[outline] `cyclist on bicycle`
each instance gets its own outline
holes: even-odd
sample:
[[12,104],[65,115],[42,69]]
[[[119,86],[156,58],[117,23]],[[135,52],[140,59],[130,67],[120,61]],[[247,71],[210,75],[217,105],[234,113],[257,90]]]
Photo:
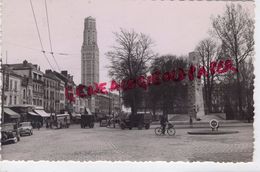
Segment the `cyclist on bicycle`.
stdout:
[[166,125],[168,121],[167,116],[166,115],[162,115],[161,118],[160,122],[162,130],[162,134],[165,134],[166,126]]

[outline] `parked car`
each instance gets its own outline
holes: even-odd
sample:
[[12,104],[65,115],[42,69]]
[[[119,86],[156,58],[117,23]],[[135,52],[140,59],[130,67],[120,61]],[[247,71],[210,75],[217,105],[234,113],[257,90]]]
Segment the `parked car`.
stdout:
[[31,124],[31,122],[23,122],[19,124],[19,130],[20,136],[28,135],[30,135],[28,136],[33,135],[33,128]]
[[1,135],[1,143],[4,144],[11,143],[15,143],[21,140],[20,139],[20,138],[17,125],[16,123],[9,123],[5,124],[2,124]]
[[152,120],[152,114],[149,112],[137,112],[137,114],[135,115],[133,115],[130,113],[123,115],[120,121],[120,125],[121,129],[123,129],[127,128],[132,129],[134,127],[138,127],[138,129],[142,129],[144,127],[145,129],[149,129],[150,128],[150,124]]

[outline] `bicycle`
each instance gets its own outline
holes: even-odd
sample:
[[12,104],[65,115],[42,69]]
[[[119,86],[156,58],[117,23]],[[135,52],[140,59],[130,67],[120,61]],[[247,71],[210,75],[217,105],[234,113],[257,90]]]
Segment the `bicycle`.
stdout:
[[[176,131],[173,124],[169,123],[166,125],[165,131],[166,130],[169,136],[174,136],[176,132]],[[155,134],[159,136],[162,135],[163,135],[163,128],[161,127],[156,127],[155,130]]]
[[117,118],[110,118],[107,123],[107,126],[105,127],[110,128],[112,127],[115,128],[116,124],[119,124],[119,119]]

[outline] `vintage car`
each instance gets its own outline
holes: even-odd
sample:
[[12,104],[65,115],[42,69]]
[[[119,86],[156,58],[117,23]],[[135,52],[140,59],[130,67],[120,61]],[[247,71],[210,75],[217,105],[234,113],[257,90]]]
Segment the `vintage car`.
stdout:
[[87,127],[92,128],[94,127],[95,117],[91,111],[87,108],[86,109],[85,107],[84,112],[82,112],[80,121],[81,127],[81,128],[85,128]]
[[1,142],[2,144],[13,143],[17,143],[15,142],[20,141],[20,138],[17,125],[16,123],[9,123],[5,124],[2,124],[1,135]]
[[33,128],[31,124],[31,122],[23,122],[19,124],[19,128],[18,128],[20,136],[28,135],[30,135],[28,136],[33,135]]
[[54,123],[53,123],[56,128],[58,129],[65,128],[69,128],[70,124],[70,115],[66,113],[64,114],[60,114],[56,115],[55,120],[54,118]]
[[95,120],[94,115],[90,114],[82,114],[81,117],[81,128],[87,128],[85,127],[93,128],[94,126],[94,124]]
[[142,129],[144,126],[144,128],[149,130],[152,119],[152,114],[149,112],[137,112],[137,114],[135,115],[130,114],[132,113],[127,113],[123,115],[121,115],[120,125],[121,129],[123,129],[127,128],[132,129],[133,127],[137,127],[138,129]]

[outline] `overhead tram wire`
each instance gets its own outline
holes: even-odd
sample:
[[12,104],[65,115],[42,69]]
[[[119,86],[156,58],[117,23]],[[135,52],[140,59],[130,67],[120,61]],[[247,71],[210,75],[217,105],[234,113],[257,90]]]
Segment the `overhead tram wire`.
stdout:
[[45,8],[47,21],[48,33],[49,38],[50,48],[51,52],[50,53],[52,56],[55,62],[56,66],[57,66],[59,71],[60,71],[60,68],[55,57],[54,56],[52,45],[51,36],[50,30],[49,19],[48,14],[47,1],[45,0]]
[[[22,48],[27,49],[31,49],[29,50],[40,52],[42,53],[42,50],[40,49],[35,48],[26,46],[19,44],[6,41],[5,40],[5,44],[8,44],[13,46]],[[53,54],[58,55],[65,56],[80,55],[79,53],[74,53],[60,52],[53,52]],[[49,51],[45,51],[45,55],[47,52],[47,54],[51,54],[51,52]]]
[[38,36],[42,50],[42,52],[45,58],[52,69],[53,71],[54,69],[45,53],[45,52],[42,41],[39,30],[37,22],[36,17],[33,6],[32,1],[33,0],[30,0],[30,3],[34,19],[34,20],[36,27],[38,35]]

